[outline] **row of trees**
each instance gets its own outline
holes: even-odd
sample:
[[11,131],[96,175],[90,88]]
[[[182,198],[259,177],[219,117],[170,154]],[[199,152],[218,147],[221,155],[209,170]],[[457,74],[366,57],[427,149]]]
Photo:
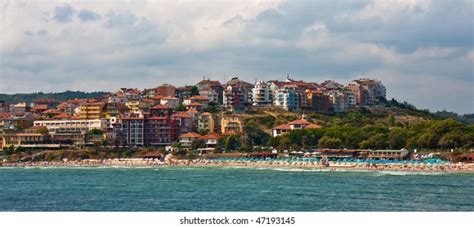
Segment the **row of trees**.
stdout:
[[219,143],[218,149],[222,151],[251,151],[256,146],[270,146],[282,150],[296,150],[318,148],[391,149],[411,148],[436,149],[468,149],[474,147],[474,125],[464,125],[452,119],[447,119],[443,120],[437,120],[419,121],[408,126],[390,126],[390,124],[380,124],[368,125],[361,127],[348,124],[331,126],[324,128],[295,130],[278,137],[272,137],[267,133],[263,131],[251,120],[245,127],[244,133],[240,135],[233,135],[222,138]]

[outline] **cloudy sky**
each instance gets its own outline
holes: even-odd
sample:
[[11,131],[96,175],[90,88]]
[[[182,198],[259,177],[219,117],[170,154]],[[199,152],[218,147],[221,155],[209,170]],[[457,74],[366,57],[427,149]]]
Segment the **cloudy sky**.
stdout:
[[288,72],[293,78],[317,82],[331,79],[346,83],[361,76],[381,79],[388,89],[388,97],[407,101],[421,108],[428,108],[433,111],[445,109],[462,113],[474,113],[474,54],[473,1],[447,0],[424,1],[409,0],[401,1],[358,1],[350,0],[336,1],[200,1],[171,1],[167,2],[129,1],[43,1],[1,0],[0,39],[0,93],[77,90],[90,91],[114,91],[121,87],[146,88],[165,83],[180,85],[197,83],[204,76],[223,81],[234,75],[251,82],[257,80],[284,79]]

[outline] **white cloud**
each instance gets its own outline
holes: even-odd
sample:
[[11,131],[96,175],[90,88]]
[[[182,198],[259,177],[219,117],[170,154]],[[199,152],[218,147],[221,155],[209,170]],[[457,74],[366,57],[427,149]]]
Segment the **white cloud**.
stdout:
[[[459,98],[468,99],[473,94],[466,88],[473,87],[473,67],[472,34],[473,22],[465,19],[473,16],[466,6],[473,3],[464,0],[450,6],[441,1],[324,1],[220,1],[203,2],[183,1],[132,1],[120,3],[113,1],[51,1],[47,2],[7,1],[1,3],[0,50],[0,92],[60,91],[68,89],[93,90],[114,90],[120,87],[149,87],[166,82],[180,85],[194,83],[205,75],[220,79],[234,74],[253,82],[256,76],[260,79],[283,78],[287,71],[297,78],[314,81],[320,81],[330,78],[346,82],[361,74],[383,79],[391,94],[423,107],[437,109],[441,106],[434,103],[451,103],[448,108],[464,112],[474,112],[474,108],[467,106],[465,100],[452,101],[450,90],[442,90],[436,81],[448,84],[450,89],[457,91]],[[416,78],[416,86],[423,86],[418,82],[435,81],[427,84],[439,90],[436,102],[429,100],[431,91],[425,88],[413,90],[412,78]],[[419,95],[405,96],[415,92]]]

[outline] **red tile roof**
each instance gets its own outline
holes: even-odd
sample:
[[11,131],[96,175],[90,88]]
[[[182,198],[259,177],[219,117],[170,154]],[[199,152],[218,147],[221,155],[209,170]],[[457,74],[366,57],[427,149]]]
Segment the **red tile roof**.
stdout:
[[201,137],[202,140],[208,140],[212,139],[216,140],[220,139],[220,135],[213,133],[209,134],[208,134]]
[[53,119],[70,119],[71,117],[72,116],[66,113],[61,113],[59,114],[54,116]]
[[202,104],[197,102],[191,102],[193,103],[186,105],[189,106],[202,106]]
[[195,96],[193,96],[187,99],[198,100],[210,100],[208,98],[203,96],[197,95]]
[[179,136],[179,138],[201,138],[202,136],[200,134],[192,132],[188,132],[190,133],[186,133]]
[[280,125],[274,128],[274,129],[287,130],[291,130],[291,126],[288,124],[284,124]]
[[309,128],[313,129],[322,128],[322,126],[314,124],[312,124],[312,123],[308,125],[303,128]]
[[161,104],[157,105],[151,108],[154,109],[172,109],[172,108],[166,105],[162,105]]
[[307,125],[312,124],[308,121],[303,119],[299,119],[299,120],[292,121],[287,124],[291,125]]

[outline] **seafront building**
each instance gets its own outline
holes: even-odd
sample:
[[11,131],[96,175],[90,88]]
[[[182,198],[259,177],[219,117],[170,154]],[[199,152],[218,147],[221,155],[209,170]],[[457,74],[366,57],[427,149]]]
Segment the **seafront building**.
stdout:
[[321,128],[321,126],[316,124],[314,124],[304,119],[301,119],[289,122],[286,124],[279,125],[272,129],[272,136],[275,137],[280,136],[291,131],[299,129],[314,129]]
[[[222,84],[218,80],[204,79],[195,84],[178,87],[168,84],[164,84],[146,89],[126,88],[92,99],[72,99],[61,101],[49,99],[37,99],[30,103],[22,102],[11,104],[0,100],[0,130],[2,146],[42,145],[46,147],[82,146],[103,145],[126,147],[159,146],[169,146],[190,139],[182,136],[193,135],[206,142],[206,148],[201,148],[200,152],[210,152],[216,147],[218,139],[223,136],[243,133],[244,123],[249,116],[245,115],[263,111],[276,107],[292,112],[338,113],[347,111],[354,107],[379,105],[386,97],[386,88],[379,80],[363,78],[352,81],[346,86],[331,80],[318,83],[291,79],[289,75],[283,80],[257,81],[253,84],[234,77]],[[296,129],[317,128],[322,126],[300,119],[271,128],[271,134],[276,137]],[[46,128],[47,131],[35,132],[40,128]],[[197,131],[205,136],[197,137]]]

